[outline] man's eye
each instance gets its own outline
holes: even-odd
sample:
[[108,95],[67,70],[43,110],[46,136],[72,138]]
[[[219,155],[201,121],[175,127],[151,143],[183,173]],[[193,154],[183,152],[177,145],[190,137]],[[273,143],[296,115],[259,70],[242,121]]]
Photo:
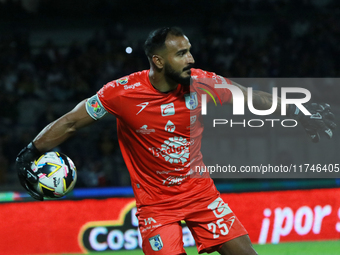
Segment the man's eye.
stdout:
[[179,53],[180,56],[184,56],[186,52],[183,52],[183,51]]

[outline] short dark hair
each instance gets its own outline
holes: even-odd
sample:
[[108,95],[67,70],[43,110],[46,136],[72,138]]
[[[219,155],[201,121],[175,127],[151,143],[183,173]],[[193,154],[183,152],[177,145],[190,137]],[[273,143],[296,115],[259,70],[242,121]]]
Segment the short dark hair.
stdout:
[[183,30],[177,27],[162,27],[151,32],[147,38],[144,44],[144,51],[148,58],[151,58],[155,51],[165,46],[165,41],[169,33],[170,34],[176,36],[184,36]]

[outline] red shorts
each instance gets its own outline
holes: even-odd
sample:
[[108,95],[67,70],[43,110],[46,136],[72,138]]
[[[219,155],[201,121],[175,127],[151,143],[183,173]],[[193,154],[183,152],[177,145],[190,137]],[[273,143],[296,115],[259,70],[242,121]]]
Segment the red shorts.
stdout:
[[181,220],[184,220],[187,226],[190,230],[195,241],[199,253],[218,251],[224,243],[239,236],[246,235],[247,232],[241,223],[229,207],[220,197],[213,200],[202,203],[197,202],[191,205],[189,209],[183,209],[174,211],[163,209],[161,214],[155,210],[153,214],[150,210],[143,218],[144,213],[138,216],[140,232],[143,240],[143,251],[146,255],[179,254],[185,254],[182,231]]

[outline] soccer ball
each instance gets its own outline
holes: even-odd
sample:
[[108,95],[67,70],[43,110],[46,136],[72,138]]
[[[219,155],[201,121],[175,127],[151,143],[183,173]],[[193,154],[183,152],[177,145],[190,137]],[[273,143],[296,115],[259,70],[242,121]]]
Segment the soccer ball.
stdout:
[[31,166],[32,171],[38,176],[39,180],[35,187],[38,192],[46,198],[58,198],[62,197],[72,190],[75,184],[77,179],[77,175],[76,168],[72,160],[64,154],[57,152],[51,151],[44,154],[33,162]]

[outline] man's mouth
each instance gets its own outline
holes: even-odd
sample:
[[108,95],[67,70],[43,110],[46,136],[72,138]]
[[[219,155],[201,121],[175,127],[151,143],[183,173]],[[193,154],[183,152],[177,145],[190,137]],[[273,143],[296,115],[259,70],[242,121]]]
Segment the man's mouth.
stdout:
[[182,70],[184,71],[182,72],[188,72],[186,73],[191,74],[191,68],[186,68]]
[[191,65],[188,66],[183,69],[183,72],[188,71],[190,71],[193,66]]

